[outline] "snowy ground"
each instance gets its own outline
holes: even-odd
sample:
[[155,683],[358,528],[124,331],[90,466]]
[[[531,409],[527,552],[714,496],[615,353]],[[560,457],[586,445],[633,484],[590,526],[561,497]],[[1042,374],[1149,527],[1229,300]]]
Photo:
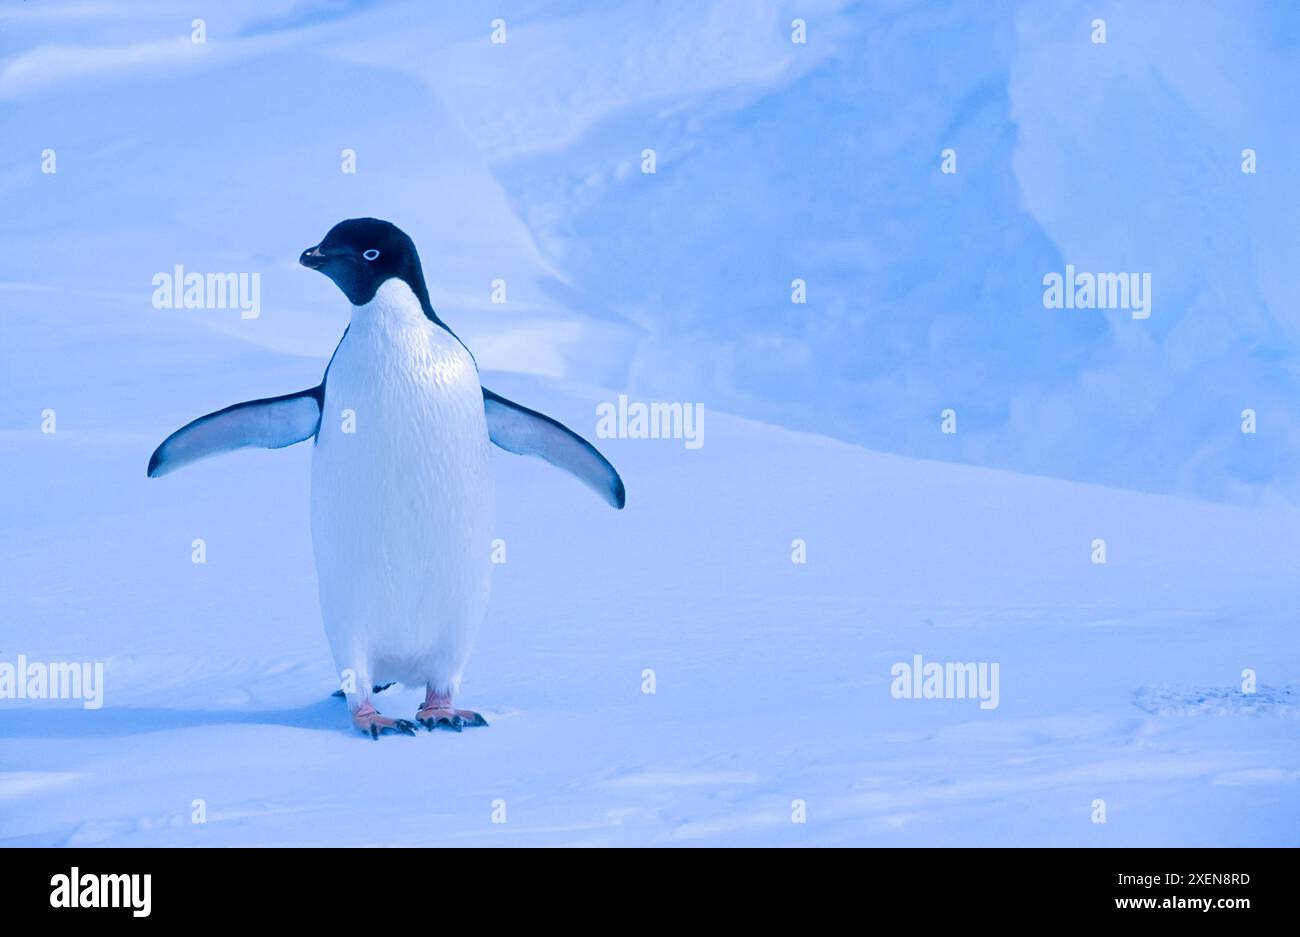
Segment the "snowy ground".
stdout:
[[[270,358],[219,343],[171,349],[200,381],[161,376],[158,399],[118,432],[78,430],[78,411],[123,406],[162,350],[143,351],[121,384],[70,392],[57,434],[9,431],[0,440],[9,474],[0,562],[6,578],[2,659],[105,661],[105,706],[7,701],[0,709],[0,836],[6,845],[67,844],[1121,844],[1300,844],[1300,705],[1285,685],[1300,669],[1294,632],[1300,528],[1292,514],[1220,506],[874,453],[842,443],[708,411],[704,448],[690,452],[677,440],[605,441],[629,485],[628,509],[617,514],[546,464],[499,454],[499,532],[508,550],[462,699],[488,716],[489,729],[368,740],[348,728],[319,621],[307,522],[308,449],[238,453],[156,481],[143,475],[149,451],[171,426],[225,401],[305,384],[312,361]],[[934,661],[999,662],[1001,705],[892,699],[890,667],[917,654]],[[591,432],[595,405],[611,392],[527,377],[487,374],[489,386]],[[397,688],[381,696],[383,710],[410,715],[419,694]],[[1237,693],[1243,668],[1256,668],[1262,688],[1253,699]],[[225,351],[241,366],[221,371],[198,359]],[[1108,564],[1091,563],[1091,541],[1106,538]],[[807,565],[790,562],[792,539],[807,541]],[[193,538],[207,540],[208,563],[191,563]],[[807,823],[790,822],[794,799],[807,802]],[[1094,799],[1107,802],[1107,823],[1091,823]],[[190,822],[195,799],[206,802],[207,823]],[[654,670],[657,693],[642,693],[644,669]],[[505,801],[505,823],[492,823],[495,800]]]

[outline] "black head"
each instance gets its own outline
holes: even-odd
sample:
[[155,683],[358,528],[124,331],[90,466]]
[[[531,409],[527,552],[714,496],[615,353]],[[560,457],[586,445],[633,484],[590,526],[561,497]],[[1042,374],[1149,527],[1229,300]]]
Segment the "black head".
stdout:
[[354,305],[363,305],[371,301],[382,283],[395,276],[407,283],[418,298],[427,315],[434,319],[417,251],[411,238],[390,222],[370,218],[345,220],[334,226],[319,244],[304,251],[300,258],[301,265],[320,271],[333,281]]

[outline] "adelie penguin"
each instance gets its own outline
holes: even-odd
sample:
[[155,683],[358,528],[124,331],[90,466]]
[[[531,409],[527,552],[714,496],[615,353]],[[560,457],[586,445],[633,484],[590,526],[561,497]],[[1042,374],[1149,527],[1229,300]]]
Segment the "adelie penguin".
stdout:
[[[330,278],[353,305],[351,319],[319,385],[297,393],[240,403],[197,419],[168,437],[151,456],[147,475],[157,477],[208,456],[247,447],[280,448],[313,439],[311,524],[323,621],[354,725],[375,738],[386,732],[414,734],[417,722],[429,729],[487,725],[480,714],[454,707],[453,700],[488,602],[494,509],[490,443],[513,453],[538,456],[580,478],[616,510],[625,506],[625,488],[616,470],[592,445],[559,423],[481,387],[474,357],[432,309],[415,244],[404,232],[389,222],[367,218],[342,221],[299,260]],[[412,721],[379,714],[372,701],[372,686],[389,681],[426,688],[425,700]],[[355,431],[345,433],[344,410],[354,413]]]

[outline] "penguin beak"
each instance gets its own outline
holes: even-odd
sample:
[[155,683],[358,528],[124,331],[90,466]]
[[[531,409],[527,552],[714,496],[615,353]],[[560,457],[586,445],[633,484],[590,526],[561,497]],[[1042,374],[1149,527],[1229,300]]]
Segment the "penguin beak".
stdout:
[[325,266],[330,260],[329,256],[321,252],[319,245],[317,245],[304,251],[300,257],[300,262],[303,266],[313,269],[318,270]]

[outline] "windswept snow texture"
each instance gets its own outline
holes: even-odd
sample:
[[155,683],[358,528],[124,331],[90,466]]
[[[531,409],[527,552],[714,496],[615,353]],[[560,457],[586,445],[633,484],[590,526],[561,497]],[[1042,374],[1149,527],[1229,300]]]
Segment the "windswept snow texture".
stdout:
[[[8,529],[0,562],[10,579],[2,657],[106,662],[106,706],[96,712],[50,703],[5,704],[0,712],[0,836],[9,844],[1039,844],[1298,844],[1300,815],[1298,723],[1237,707],[1222,711],[1134,705],[1139,689],[1159,683],[1237,689],[1243,669],[1258,670],[1262,692],[1300,672],[1294,632],[1300,529],[1295,517],[891,456],[710,412],[704,448],[691,452],[674,440],[605,442],[630,487],[627,510],[615,513],[575,481],[539,461],[498,454],[499,535],[509,550],[460,702],[485,714],[490,728],[369,740],[349,729],[318,617],[307,518],[308,448],[236,453],[155,481],[144,478],[149,431],[80,432],[69,396],[65,431],[6,435],[6,464],[19,466],[4,494]],[[889,669],[918,653],[926,660],[1000,663],[1000,706],[983,711],[975,700],[894,700]],[[490,373],[493,387],[578,426],[606,392]],[[226,394],[285,373],[246,359],[227,341]],[[212,391],[185,392],[181,381],[154,421],[163,426],[212,403]],[[410,718],[422,694],[395,688],[378,697],[381,710]],[[1091,539],[1106,537],[1108,564],[1091,563]],[[191,564],[192,538],[207,540],[207,565]],[[792,539],[807,541],[807,565],[790,563]],[[791,823],[794,800],[807,802],[807,824]],[[206,803],[207,823],[191,824],[194,800]],[[1095,800],[1106,801],[1107,823],[1091,823]],[[506,823],[492,823],[495,801],[505,801]],[[649,669],[657,692],[641,692]],[[197,371],[198,357],[173,349]]]
[[[0,661],[103,662],[105,704],[0,699],[0,845],[1300,845],[1300,510],[1297,351],[1300,8],[1292,4],[796,2],[446,4],[237,0],[210,6],[201,45],[169,3],[0,5],[0,393]],[[387,216],[415,238],[437,310],[475,352],[489,388],[564,422],[600,446],[628,485],[622,513],[544,462],[497,452],[498,532],[507,552],[459,704],[485,713],[490,728],[369,740],[349,728],[319,617],[308,521],[310,447],[236,452],[151,481],[144,472],[153,447],[188,420],[232,403],[314,387],[348,318],[345,299],[295,259],[341,217]],[[1152,315],[1042,308],[1042,276],[1065,269],[1151,272]],[[619,397],[704,403],[704,442],[595,438],[597,405]],[[154,309],[152,277],[180,264],[190,271],[260,273],[260,312]],[[891,667],[923,661],[998,664],[998,703],[893,698]],[[422,691],[397,686],[376,698],[385,713],[411,718]],[[793,18],[807,20],[807,44],[789,42]],[[488,39],[495,16],[509,24],[504,46]],[[943,409],[956,410],[958,433],[938,432]],[[943,149],[956,149],[958,173],[939,172]],[[807,281],[807,304],[789,302],[793,279]],[[1245,148],[1257,151],[1258,173],[1240,172]]]

